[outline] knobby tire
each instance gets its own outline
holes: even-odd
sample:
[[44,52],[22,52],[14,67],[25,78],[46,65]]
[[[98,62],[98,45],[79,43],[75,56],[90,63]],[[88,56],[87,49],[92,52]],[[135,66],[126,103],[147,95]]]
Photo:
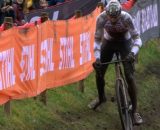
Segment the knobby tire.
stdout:
[[128,108],[130,106],[128,105],[129,103],[127,98],[128,98],[126,94],[126,90],[125,86],[122,85],[125,85],[121,82],[124,82],[120,79],[119,78],[116,82],[116,94],[118,109],[119,114],[121,122],[122,128],[124,130],[133,130],[133,125],[131,115],[131,111],[130,113]]

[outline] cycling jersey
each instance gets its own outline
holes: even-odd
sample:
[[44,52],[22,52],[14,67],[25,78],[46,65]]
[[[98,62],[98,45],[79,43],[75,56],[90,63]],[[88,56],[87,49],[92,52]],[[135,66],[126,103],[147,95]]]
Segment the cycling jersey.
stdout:
[[95,55],[96,58],[100,58],[100,51],[101,41],[103,37],[107,40],[112,41],[110,40],[115,40],[119,41],[132,39],[133,41],[133,46],[131,50],[135,54],[137,54],[139,50],[139,46],[140,48],[142,46],[142,42],[140,38],[139,34],[134,25],[132,18],[130,14],[122,10],[119,19],[115,22],[117,23],[112,23],[108,18],[107,20],[107,15],[105,11],[101,13],[97,18],[96,24],[95,39],[94,49]]

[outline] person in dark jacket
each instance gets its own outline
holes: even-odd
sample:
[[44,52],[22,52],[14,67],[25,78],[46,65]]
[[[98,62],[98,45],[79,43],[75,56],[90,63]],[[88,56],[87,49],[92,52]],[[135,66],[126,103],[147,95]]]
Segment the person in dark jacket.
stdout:
[[13,5],[12,5],[14,9],[15,17],[15,22],[17,26],[19,26],[23,25],[23,22],[22,22],[24,19],[23,7],[24,5],[24,0],[14,0],[13,3]]
[[12,17],[14,22],[15,18],[15,15],[14,10],[12,4],[12,0],[3,0],[1,1],[0,10],[0,24],[1,24],[4,22],[4,18],[7,17]]

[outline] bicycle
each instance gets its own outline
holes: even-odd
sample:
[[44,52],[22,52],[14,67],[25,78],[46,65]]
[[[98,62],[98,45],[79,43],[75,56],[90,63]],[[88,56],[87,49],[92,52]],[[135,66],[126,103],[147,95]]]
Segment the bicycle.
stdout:
[[118,110],[121,122],[122,128],[124,130],[133,130],[133,121],[132,108],[131,108],[132,106],[128,92],[128,86],[123,73],[122,71],[122,67],[121,63],[124,62],[128,62],[125,60],[121,60],[119,57],[119,53],[116,53],[116,60],[110,62],[102,63],[100,64],[104,65],[111,64],[115,64],[116,80],[115,88],[116,92],[116,97],[118,108]]

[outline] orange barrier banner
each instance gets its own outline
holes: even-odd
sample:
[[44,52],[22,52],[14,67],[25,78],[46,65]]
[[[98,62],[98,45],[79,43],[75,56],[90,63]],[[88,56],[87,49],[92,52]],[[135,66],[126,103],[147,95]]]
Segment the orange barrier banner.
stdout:
[[73,19],[65,21],[48,21],[42,24],[27,29],[13,28],[4,32],[0,33],[0,104],[4,104],[6,102],[11,99],[18,99],[35,96],[47,89],[61,86],[75,82],[85,78],[93,71],[92,64],[94,60],[93,50],[94,36],[96,17],[100,11],[95,10],[93,14],[77,19]]

